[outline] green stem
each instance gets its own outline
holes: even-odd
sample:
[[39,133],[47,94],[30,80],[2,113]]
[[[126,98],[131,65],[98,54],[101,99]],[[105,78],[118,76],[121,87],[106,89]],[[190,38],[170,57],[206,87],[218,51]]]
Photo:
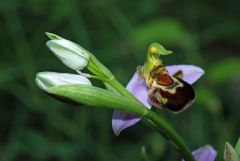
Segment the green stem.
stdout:
[[107,82],[113,87],[123,96],[127,97],[131,99],[137,100],[139,102],[127,89],[126,91],[126,88],[114,78],[115,79],[110,80],[112,81]]
[[167,138],[169,139],[169,140],[172,144],[175,149],[184,157],[185,161],[195,161],[194,157],[192,155],[190,148],[189,148],[181,137],[169,123],[164,119],[158,115],[154,112],[150,110],[149,109],[145,116],[148,119],[155,123],[157,129]]
[[[144,117],[148,119],[148,126],[155,129],[167,138],[172,144],[175,149],[184,157],[185,161],[195,161],[194,157],[192,155],[190,148],[189,148],[181,137],[169,123],[163,118],[159,115],[158,115],[154,112],[150,110],[146,110],[148,111],[145,115]],[[108,82],[111,86],[115,88],[121,95],[137,101],[137,102],[141,104],[139,107],[146,108],[128,91],[127,91],[125,87],[114,78],[112,81]]]

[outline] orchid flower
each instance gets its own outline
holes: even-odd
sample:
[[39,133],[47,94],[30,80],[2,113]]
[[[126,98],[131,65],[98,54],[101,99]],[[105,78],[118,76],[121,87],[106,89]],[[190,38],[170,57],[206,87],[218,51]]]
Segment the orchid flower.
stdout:
[[[148,82],[152,82],[151,78],[147,76],[142,76],[141,72],[137,71],[139,72],[135,72],[133,76],[127,85],[126,89],[134,95],[140,102],[146,106],[146,108],[151,109],[152,105],[153,105],[160,108],[165,106],[164,105],[163,103],[164,99],[159,99],[151,98],[154,91],[158,90],[158,88],[151,88],[156,84],[150,84],[149,86]],[[181,82],[179,84],[182,82],[186,82],[187,86],[188,87],[198,80],[204,73],[203,69],[199,67],[192,65],[173,65],[164,67],[161,60],[155,57],[153,58],[154,62],[149,62],[151,63],[150,65],[159,64],[162,69],[159,69],[167,73],[167,82],[169,78],[170,79],[174,79],[178,78]],[[141,120],[141,117],[128,113],[117,110],[116,109],[113,113],[112,124],[113,130],[116,135],[119,135],[121,131],[135,124]],[[193,92],[193,96],[192,100],[188,101],[187,103],[180,111],[184,110],[191,105],[193,101],[195,96]],[[161,48],[160,52],[164,54],[165,53],[169,54],[170,52],[165,50],[164,48]],[[146,71],[149,69],[145,66],[149,66],[149,64],[145,63],[144,67],[141,67]],[[150,51],[154,50],[150,46]],[[179,78],[179,74],[182,76]],[[190,92],[192,92],[192,89],[190,89]],[[166,80],[164,77],[164,81]],[[146,59],[149,60],[149,58]],[[150,70],[149,73],[151,72]],[[159,97],[162,95],[158,96]]]
[[[93,54],[77,44],[52,33],[46,33],[50,39],[46,44],[51,51],[69,68],[76,71],[79,75],[66,73],[46,72],[39,72],[36,76],[36,85],[53,97],[64,102],[78,104],[83,104],[96,107],[114,109],[119,111],[114,111],[112,124],[115,134],[117,135],[124,129],[135,124],[141,119],[139,116],[147,118],[163,132],[168,139],[173,141],[174,145],[186,160],[194,160],[190,150],[183,140],[167,121],[163,119],[154,112],[149,109],[153,106],[161,109],[166,108],[176,112],[180,112],[184,110],[192,104],[195,98],[195,94],[191,85],[205,73],[201,68],[195,66],[187,65],[164,66],[159,56],[171,54],[173,52],[167,50],[160,45],[156,43],[151,44],[147,52],[147,59],[142,68],[140,67],[128,84],[126,89],[115,77],[108,68],[105,67]],[[103,89],[92,85],[89,78],[93,78],[101,81],[105,84],[107,89]],[[86,67],[90,74],[80,72]],[[130,113],[121,112],[125,111]]]
[[[198,149],[192,152],[193,155],[196,160],[197,161],[214,161],[216,159],[217,153],[215,149],[210,145],[206,145],[202,147],[201,147]],[[185,159],[181,160],[184,161],[184,160]]]

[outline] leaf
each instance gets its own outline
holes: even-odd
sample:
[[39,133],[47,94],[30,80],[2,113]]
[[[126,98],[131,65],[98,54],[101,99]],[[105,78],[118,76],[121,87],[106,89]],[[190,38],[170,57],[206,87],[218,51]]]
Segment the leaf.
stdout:
[[239,161],[240,159],[240,136],[235,147],[235,150],[237,154]]
[[230,143],[226,142],[225,147],[224,153],[224,157],[223,157],[225,161],[239,161],[236,153],[234,149]]
[[107,90],[92,86],[86,85],[78,85],[74,84],[76,85],[66,85],[54,87],[49,89],[48,92],[50,94],[61,99],[61,98],[68,101],[74,102],[79,104],[83,104],[91,106],[104,108],[116,109],[136,114],[142,116],[147,112],[147,109],[141,104],[136,101],[134,101],[125,97],[120,96],[114,93]]

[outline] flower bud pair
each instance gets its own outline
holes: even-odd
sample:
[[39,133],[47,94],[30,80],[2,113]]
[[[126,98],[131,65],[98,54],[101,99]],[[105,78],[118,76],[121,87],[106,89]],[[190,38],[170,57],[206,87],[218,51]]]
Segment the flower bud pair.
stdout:
[[[51,40],[47,41],[46,45],[54,54],[56,56],[67,66],[72,69],[78,71],[86,67],[88,64],[90,56],[86,50],[80,46],[76,44],[57,35],[50,33],[46,33],[47,35]],[[38,86],[43,90],[47,92],[50,90],[48,89],[58,86],[76,84],[91,85],[91,83],[89,79],[84,76],[75,74],[64,73],[48,72],[38,72],[36,76],[35,80]]]

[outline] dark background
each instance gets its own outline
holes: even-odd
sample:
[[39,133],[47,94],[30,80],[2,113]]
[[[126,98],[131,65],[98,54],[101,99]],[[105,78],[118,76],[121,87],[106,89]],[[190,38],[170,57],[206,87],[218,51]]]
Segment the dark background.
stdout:
[[240,54],[240,15],[239,8],[240,4],[238,0],[223,0],[219,1],[213,0],[189,1],[167,0],[156,1],[152,0],[114,0],[30,0],[22,1],[14,0],[2,1],[0,5],[0,113],[0,161],[127,161],[140,160],[140,148],[145,145],[147,152],[151,157],[153,161],[166,161],[181,160],[179,156],[162,136],[140,123],[124,131],[120,136],[116,137],[111,128],[111,119],[112,111],[87,107],[75,107],[61,103],[51,98],[37,88],[34,79],[37,72],[42,71],[73,72],[66,67],[44,46],[47,39],[43,32],[47,31],[55,33],[80,44],[95,54],[97,58],[109,68],[124,85],[126,85],[136,67],[144,62],[146,49],[150,43],[156,41],[175,53],[163,59],[165,64],[194,64],[202,67],[207,73],[194,85],[197,96],[195,103],[186,112],[176,115],[168,111],[164,111],[166,117],[183,137],[191,148],[195,149],[206,144],[210,144],[218,150],[218,160],[222,160],[222,156],[225,140],[235,145],[240,133],[240,117],[239,113],[240,105]]

